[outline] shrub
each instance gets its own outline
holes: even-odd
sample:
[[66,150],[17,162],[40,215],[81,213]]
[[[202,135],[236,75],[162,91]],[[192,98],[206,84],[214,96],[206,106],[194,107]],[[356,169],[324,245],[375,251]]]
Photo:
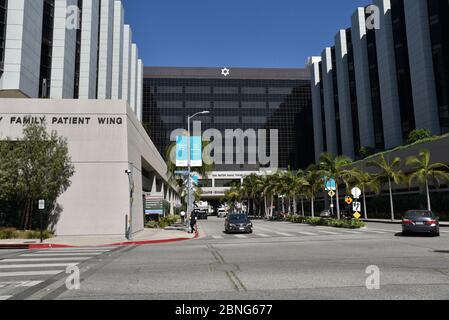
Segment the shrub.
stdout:
[[[40,231],[38,230],[34,230],[32,231],[28,231],[20,232],[20,238],[27,239],[40,239]],[[43,234],[43,239],[49,239],[53,237],[53,234],[47,230],[44,230],[42,236]]]
[[290,218],[289,221],[295,223],[302,223],[311,225],[322,226],[328,226],[338,228],[347,228],[352,229],[361,228],[365,226],[365,224],[361,221],[351,220],[351,221],[331,219],[314,218],[298,216],[296,215]]
[[146,223],[145,226],[147,228],[152,229],[156,229],[158,226],[158,222],[156,221],[150,221]]
[[19,233],[16,229],[12,228],[7,228],[3,229],[0,229],[0,239],[15,239],[19,238]]
[[409,134],[407,142],[408,144],[412,144],[419,141],[432,137],[432,135],[428,129],[420,129],[418,128],[414,130]]

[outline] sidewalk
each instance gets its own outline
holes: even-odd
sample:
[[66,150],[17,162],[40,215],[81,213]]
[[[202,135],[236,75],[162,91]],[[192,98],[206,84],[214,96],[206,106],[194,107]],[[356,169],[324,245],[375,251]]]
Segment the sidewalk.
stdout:
[[[391,224],[401,224],[402,222],[402,220],[396,220],[392,221],[391,219],[360,219],[364,222],[378,223]],[[446,221],[441,222],[440,220],[440,226],[443,227],[449,227],[449,222],[444,222]]]
[[0,240],[0,249],[11,249],[18,248],[22,249],[45,248],[57,248],[70,247],[93,246],[97,247],[102,246],[113,246],[138,245],[164,243],[192,240],[198,236],[194,234],[188,234],[183,228],[166,228],[169,230],[151,229],[145,229],[135,234],[132,241],[128,241],[124,236],[59,236],[46,240],[41,245],[39,239],[26,239]]

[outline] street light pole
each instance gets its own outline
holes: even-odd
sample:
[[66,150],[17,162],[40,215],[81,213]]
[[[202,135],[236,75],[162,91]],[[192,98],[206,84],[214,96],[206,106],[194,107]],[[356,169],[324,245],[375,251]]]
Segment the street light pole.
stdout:
[[188,176],[188,189],[187,196],[188,194],[187,207],[187,215],[189,219],[193,210],[192,205],[192,200],[191,187],[192,189],[191,180],[191,146],[190,123],[193,118],[199,115],[209,114],[211,112],[207,111],[203,111],[197,113],[192,116],[188,116],[187,119],[188,132],[187,139],[188,139],[187,144],[187,154]]

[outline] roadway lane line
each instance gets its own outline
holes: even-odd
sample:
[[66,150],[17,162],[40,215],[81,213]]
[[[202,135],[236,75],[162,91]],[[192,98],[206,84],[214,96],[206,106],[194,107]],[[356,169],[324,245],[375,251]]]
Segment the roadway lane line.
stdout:
[[212,236],[212,238],[216,240],[223,239],[225,238],[222,236]]
[[362,234],[366,232],[355,231],[345,230],[341,230],[342,232],[352,234]]
[[19,256],[24,257],[53,257],[61,256],[59,257],[70,256],[86,256],[90,255],[94,256],[103,254],[101,253],[64,253],[60,254],[56,253],[32,253],[28,254],[23,254]]
[[386,234],[388,232],[373,230],[367,230],[366,233],[382,234]]
[[64,261],[83,260],[88,260],[93,258],[91,257],[72,257],[68,258],[41,258],[21,259],[5,259],[0,261],[0,263],[11,262],[15,263],[26,262],[43,262],[60,261]]
[[234,237],[241,239],[248,239],[248,237],[244,235],[234,235]]
[[0,273],[0,277],[10,277],[29,276],[37,276],[52,275],[56,275],[61,273],[65,270],[50,270],[48,271],[39,271],[19,272],[4,272]]
[[77,263],[57,263],[55,264],[20,264],[4,265],[0,265],[0,269],[11,269],[30,268],[40,268],[59,267],[64,267],[75,266],[79,264]]

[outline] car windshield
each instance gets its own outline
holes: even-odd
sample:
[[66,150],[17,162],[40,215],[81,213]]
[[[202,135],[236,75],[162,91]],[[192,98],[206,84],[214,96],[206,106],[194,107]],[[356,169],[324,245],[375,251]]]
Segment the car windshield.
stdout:
[[234,214],[236,215],[231,215],[229,218],[230,221],[233,222],[247,222],[249,220],[247,216],[243,214]]
[[410,211],[405,214],[405,218],[435,218],[435,214],[429,211]]

